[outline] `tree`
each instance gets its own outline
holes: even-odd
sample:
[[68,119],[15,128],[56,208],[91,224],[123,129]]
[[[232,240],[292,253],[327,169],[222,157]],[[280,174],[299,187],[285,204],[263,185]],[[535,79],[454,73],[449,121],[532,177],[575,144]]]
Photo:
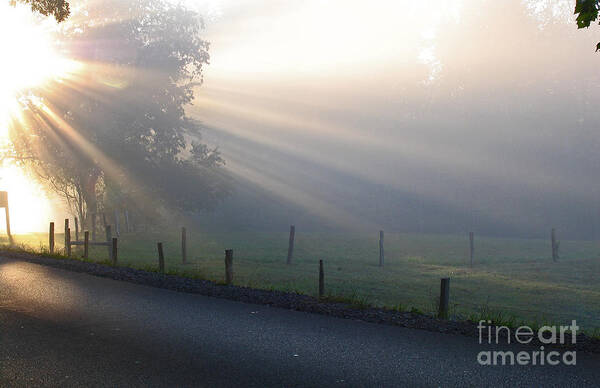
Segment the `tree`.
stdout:
[[224,162],[218,150],[201,143],[201,123],[185,115],[185,107],[194,100],[194,88],[202,82],[202,70],[209,60],[209,43],[200,38],[202,20],[197,14],[181,6],[174,6],[162,0],[138,0],[127,2],[114,0],[88,6],[85,24],[70,26],[63,40],[76,60],[86,64],[83,72],[72,79],[32,91],[35,97],[24,96],[25,109],[20,121],[11,126],[12,149],[5,154],[24,166],[49,187],[64,198],[84,223],[89,214],[123,207],[151,218],[157,209],[170,208],[187,213],[213,208],[229,191],[229,181],[223,169]]
[[17,1],[22,3],[29,4],[32,10],[46,16],[54,16],[57,22],[61,22],[65,20],[69,17],[70,13],[70,7],[68,1],[62,0],[11,0],[10,3],[14,6]]
[[[592,22],[596,21],[598,17],[598,13],[600,9],[600,0],[576,0],[575,10],[574,14],[577,15],[576,21],[577,23],[578,29],[584,28],[588,28]],[[600,43],[598,43],[596,47],[596,52],[600,50]]]

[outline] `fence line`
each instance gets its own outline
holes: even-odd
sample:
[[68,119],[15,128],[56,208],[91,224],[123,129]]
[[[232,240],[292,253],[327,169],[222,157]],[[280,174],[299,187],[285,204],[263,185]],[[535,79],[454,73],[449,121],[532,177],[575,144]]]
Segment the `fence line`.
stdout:
[[[84,230],[84,240],[79,240],[79,222],[75,216],[74,220],[75,230],[75,240],[71,241],[71,231],[69,219],[65,219],[65,256],[72,257],[72,246],[84,246],[83,258],[89,258],[89,246],[106,246],[109,258],[115,266],[118,262],[118,238],[112,236],[112,225],[105,224],[106,240],[101,242],[90,240],[90,231]],[[450,278],[441,278],[438,312],[438,318],[448,319],[450,306]],[[225,283],[229,285],[233,284],[233,250],[229,249],[225,251]],[[288,253],[286,263],[290,265],[293,261],[295,237],[295,226],[291,224],[288,245]],[[324,267],[323,260],[319,260],[318,298],[323,298],[325,290]],[[187,228],[181,227],[181,255],[183,264],[187,264]],[[552,258],[554,262],[558,261],[558,253],[559,243],[556,238],[556,232],[553,227],[550,238]],[[384,232],[382,229],[379,233],[379,267],[383,267],[385,262],[384,247]],[[157,244],[158,254],[158,268],[161,273],[165,273],[165,261],[162,241]],[[52,254],[55,250],[55,233],[54,222],[50,222],[48,238],[49,248]],[[474,232],[469,232],[469,251],[470,265],[474,266]],[[540,311],[520,308],[515,306],[506,306],[498,305],[502,308],[530,313],[543,313]],[[470,306],[483,306],[477,303],[462,302],[457,305]],[[92,219],[92,237],[96,228],[93,214]],[[126,212],[126,230],[129,231],[128,215]],[[117,213],[115,217],[117,224],[116,229],[119,230]],[[559,312],[552,312],[552,315],[565,315]],[[106,220],[104,213],[103,219]]]

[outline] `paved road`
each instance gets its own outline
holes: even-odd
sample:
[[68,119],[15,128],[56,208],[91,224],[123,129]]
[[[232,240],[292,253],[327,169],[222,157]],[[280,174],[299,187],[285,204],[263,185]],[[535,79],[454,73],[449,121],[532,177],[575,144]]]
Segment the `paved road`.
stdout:
[[139,386],[190,387],[194,386],[279,387],[306,386],[379,386],[383,387],[404,386],[600,386],[600,356],[578,353],[577,366],[484,367],[477,365],[476,354],[485,349],[472,338],[380,325],[240,303],[130,284],[8,259],[0,258],[0,387],[34,386],[130,387]]

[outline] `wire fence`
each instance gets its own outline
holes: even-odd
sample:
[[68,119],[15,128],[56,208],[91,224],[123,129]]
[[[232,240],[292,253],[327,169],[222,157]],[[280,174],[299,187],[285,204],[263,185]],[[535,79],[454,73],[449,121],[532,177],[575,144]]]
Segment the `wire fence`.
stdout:
[[[549,240],[503,239],[473,236],[400,234],[376,232],[367,236],[342,234],[307,233],[291,228],[290,233],[225,233],[190,231],[184,228],[158,233],[136,233],[121,230],[117,238],[109,224],[93,241],[85,231],[72,231],[69,222],[65,222],[65,233],[52,235],[55,228],[49,227],[49,234],[39,234],[28,239],[19,237],[15,240],[39,251],[56,253],[142,269],[150,269],[237,285],[301,293],[319,297],[320,261],[323,260],[322,297],[361,306],[374,306],[439,314],[445,296],[440,291],[440,279],[450,279],[447,310],[450,317],[462,319],[489,318],[517,323],[569,323],[574,319],[587,331],[598,330],[600,313],[600,248],[592,241],[562,241],[560,260],[553,262],[554,246]],[[232,252],[226,260],[226,250]]]

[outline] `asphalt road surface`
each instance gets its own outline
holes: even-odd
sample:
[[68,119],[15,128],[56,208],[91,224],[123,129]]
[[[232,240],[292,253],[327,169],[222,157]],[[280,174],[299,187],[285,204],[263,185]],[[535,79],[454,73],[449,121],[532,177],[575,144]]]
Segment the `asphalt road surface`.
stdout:
[[[77,387],[133,387],[137,386],[188,387],[250,386],[263,387],[324,386],[393,387],[416,386],[525,386],[529,387],[548,386],[600,386],[600,356],[577,352],[577,366],[479,366],[476,355],[487,348],[473,338],[354,321],[169,291],[75,273],[0,257],[0,387],[36,386]],[[505,349],[530,351],[538,349],[509,347]]]

